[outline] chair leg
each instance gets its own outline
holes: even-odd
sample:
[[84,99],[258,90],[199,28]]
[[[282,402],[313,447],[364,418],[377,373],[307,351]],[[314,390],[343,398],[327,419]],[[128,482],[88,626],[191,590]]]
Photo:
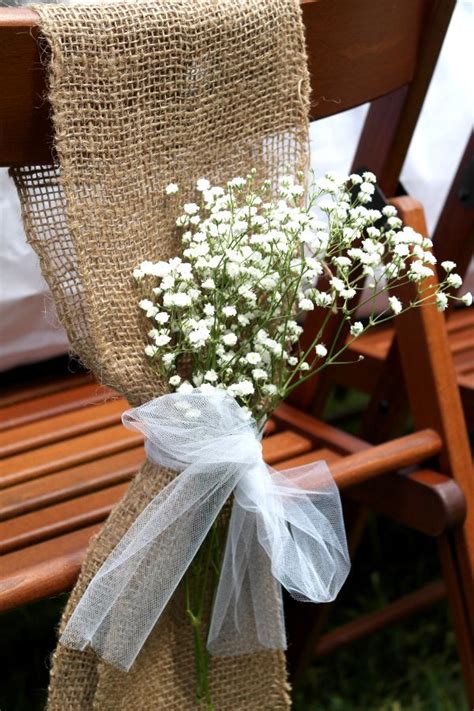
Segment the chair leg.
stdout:
[[472,602],[465,598],[466,590],[466,583],[465,576],[457,558],[456,552],[458,548],[456,538],[459,532],[454,529],[440,537],[438,543],[439,555],[446,587],[448,600],[450,607],[457,644],[469,707],[474,709],[474,636],[469,612]]

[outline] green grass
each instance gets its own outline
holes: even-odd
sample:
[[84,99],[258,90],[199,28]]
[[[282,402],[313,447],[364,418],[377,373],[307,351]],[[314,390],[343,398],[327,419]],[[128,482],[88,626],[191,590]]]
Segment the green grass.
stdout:
[[[303,685],[294,692],[294,711],[468,711],[447,603],[442,602],[402,622],[373,634],[320,660],[307,670]],[[329,627],[351,621],[359,615],[379,608],[388,602],[436,578],[438,573],[437,557],[434,542],[375,517],[370,520],[359,554],[353,562],[353,571],[333,610]]]
[[[468,711],[453,634],[446,603],[442,602],[407,620],[375,633],[316,662],[307,670],[303,684],[293,692],[295,711]],[[440,577],[435,541],[398,526],[380,517],[371,516],[349,578],[332,610],[327,629],[354,619],[359,615],[379,608],[388,602]],[[0,711],[39,711],[44,708],[48,678],[49,658],[55,644],[55,629],[66,597],[62,596],[56,599],[43,601],[4,615],[0,619],[0,654],[3,660],[0,675]],[[357,430],[357,421],[347,421],[347,429]],[[337,410],[340,404],[337,397],[331,409]],[[351,397],[350,406],[357,405],[357,398]],[[136,708],[129,711],[141,711],[138,702]]]

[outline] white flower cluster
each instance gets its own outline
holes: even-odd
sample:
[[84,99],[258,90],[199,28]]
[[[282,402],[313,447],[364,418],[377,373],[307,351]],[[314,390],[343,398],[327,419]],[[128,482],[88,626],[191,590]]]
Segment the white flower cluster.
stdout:
[[[256,187],[254,174],[230,180],[225,187],[213,186],[204,178],[196,182],[198,201],[185,203],[176,223],[181,234],[182,256],[155,263],[146,260],[134,272],[134,278],[144,286],[144,296],[139,305],[153,325],[145,351],[172,389],[184,392],[197,388],[224,388],[258,419],[268,413],[295,385],[335,360],[334,344],[323,344],[319,333],[305,354],[297,348],[302,329],[298,321],[300,314],[322,307],[329,314],[340,311],[354,339],[381,319],[371,317],[367,325],[353,319],[356,309],[354,301],[368,277],[374,296],[401,279],[419,282],[432,275],[435,260],[431,252],[431,241],[406,227],[402,229],[394,207],[388,206],[381,212],[367,206],[374,191],[375,176],[368,172],[339,179],[330,174],[317,181],[305,206],[303,186],[290,176],[282,178],[276,195],[267,181]],[[438,308],[446,308],[449,290],[461,284],[453,263],[442,264],[448,275],[436,294]],[[390,315],[396,315],[406,308],[395,295],[389,298]],[[172,182],[165,190],[172,200],[180,188]]]

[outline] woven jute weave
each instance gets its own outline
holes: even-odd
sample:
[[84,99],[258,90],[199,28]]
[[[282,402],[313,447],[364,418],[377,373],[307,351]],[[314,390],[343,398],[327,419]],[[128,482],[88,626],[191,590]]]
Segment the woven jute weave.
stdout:
[[[141,0],[134,2],[79,6],[37,5],[49,79],[49,95],[55,132],[53,165],[16,169],[13,174],[20,194],[27,235],[38,256],[74,350],[100,381],[120,391],[134,406],[165,391],[143,355],[146,327],[140,316],[131,272],[143,259],[167,259],[179,251],[174,227],[179,200],[165,196],[164,187],[171,181],[179,184],[181,198],[192,199],[194,180],[204,176],[217,184],[255,168],[260,176],[276,181],[283,172],[305,169],[307,161],[309,87],[299,0]],[[125,674],[100,661],[92,651],[78,652],[59,647],[53,656],[48,711],[132,710],[162,709],[181,711],[195,708],[194,650],[181,595],[178,591],[144,646],[131,670]],[[210,683],[215,710],[286,709],[289,705],[284,655],[278,651],[244,657],[211,660]],[[142,509],[173,475],[147,462],[90,547],[60,624],[61,630],[94,573]]]

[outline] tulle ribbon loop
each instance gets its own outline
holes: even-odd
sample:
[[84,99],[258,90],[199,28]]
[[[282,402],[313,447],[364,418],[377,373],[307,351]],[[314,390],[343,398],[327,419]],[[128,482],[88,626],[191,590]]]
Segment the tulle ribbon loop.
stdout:
[[326,464],[319,462],[284,471],[273,470],[264,463],[257,425],[228,393],[216,389],[211,395],[198,389],[189,394],[173,394],[162,396],[124,414],[124,425],[145,434],[147,455],[153,461],[180,473],[143,510],[95,575],[75,609],[61,637],[63,645],[78,649],[91,645],[107,662],[125,670],[129,669],[189,566],[227,499],[234,491],[234,499],[219,581],[214,601],[208,639],[208,649],[212,654],[224,656],[243,654],[265,649],[286,649],[281,584],[296,599],[313,602],[327,602],[335,598],[349,571],[350,565],[339,493]]

